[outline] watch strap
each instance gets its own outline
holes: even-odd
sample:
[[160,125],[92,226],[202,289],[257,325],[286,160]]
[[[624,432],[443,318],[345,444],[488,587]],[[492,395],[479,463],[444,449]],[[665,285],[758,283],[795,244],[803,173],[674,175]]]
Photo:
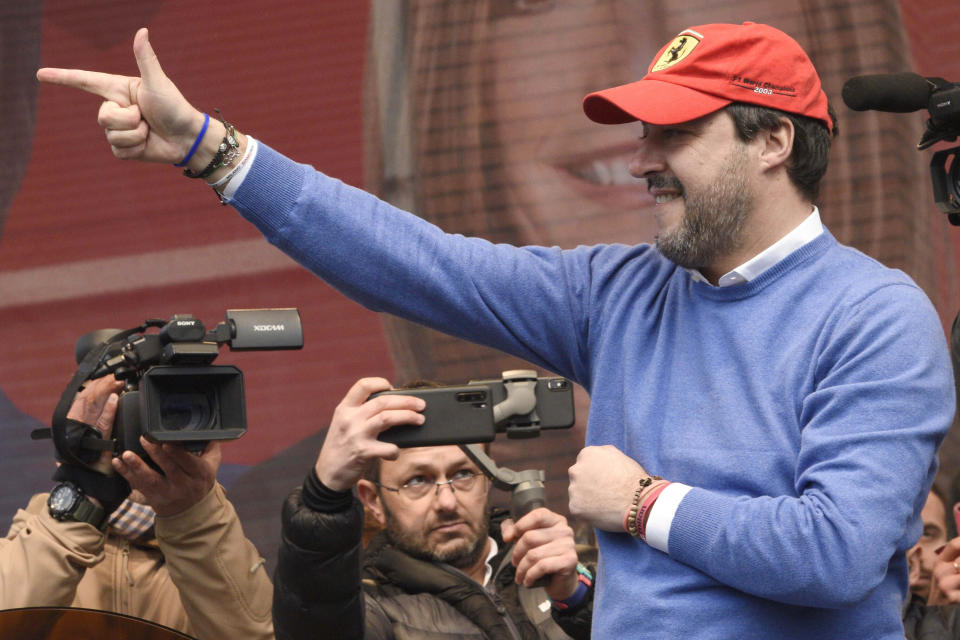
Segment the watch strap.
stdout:
[[130,493],[130,487],[126,480],[120,475],[115,473],[111,476],[106,476],[96,471],[76,465],[65,463],[59,466],[53,476],[54,481],[67,481],[81,488],[85,495],[94,496],[103,507],[107,514],[113,513]]
[[58,520],[70,520],[90,524],[101,531],[105,531],[108,521],[107,513],[103,507],[94,503],[85,493],[83,489],[71,482],[67,481],[57,485],[51,492],[51,498],[63,489],[68,489],[75,493],[75,501],[67,511],[55,512],[51,504],[50,509],[51,516]]
[[103,507],[94,503],[86,496],[82,496],[78,502],[70,517],[76,521],[89,523],[101,531],[105,531],[108,520],[107,515]]

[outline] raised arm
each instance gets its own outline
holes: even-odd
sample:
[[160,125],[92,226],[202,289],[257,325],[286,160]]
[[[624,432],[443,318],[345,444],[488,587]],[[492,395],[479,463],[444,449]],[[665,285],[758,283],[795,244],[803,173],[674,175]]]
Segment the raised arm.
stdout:
[[221,457],[219,443],[211,442],[200,455],[194,455],[179,445],[170,443],[160,446],[141,438],[144,449],[163,471],[161,476],[130,450],[113,460],[116,469],[156,512],[156,536],[172,581],[178,591],[194,635],[200,640],[213,640],[226,637],[256,640],[271,640],[273,636],[271,611],[272,585],[259,552],[245,535],[235,510],[215,478]]
[[395,459],[400,452],[396,445],[379,441],[377,435],[393,425],[422,423],[423,400],[412,396],[386,395],[369,400],[370,394],[391,388],[383,378],[364,378],[354,384],[336,409],[314,468],[301,488],[295,489],[284,504],[282,518],[282,540],[279,552],[274,599],[275,630],[278,640],[316,638],[317,629],[324,629],[328,637],[347,638],[380,638],[389,636],[389,627],[376,605],[362,594],[359,558],[363,523],[363,508],[350,492],[371,460],[378,458]]
[[[589,310],[582,307],[595,280],[580,273],[583,263],[594,260],[589,254],[563,261],[559,249],[521,249],[446,233],[421,219],[393,207],[362,190],[349,187],[308,166],[297,163],[239,133],[234,160],[203,178],[221,192],[225,199],[285,253],[349,297],[372,309],[394,314],[468,340],[492,346],[583,383],[587,374],[582,361]],[[140,78],[87,71],[45,68],[38,71],[39,80],[87,91],[104,98],[98,118],[114,153],[119,158],[176,164],[185,160],[192,176],[217,163],[218,151],[225,139],[225,125],[194,108],[164,73],[150,45],[145,28],[136,33],[134,48]]]

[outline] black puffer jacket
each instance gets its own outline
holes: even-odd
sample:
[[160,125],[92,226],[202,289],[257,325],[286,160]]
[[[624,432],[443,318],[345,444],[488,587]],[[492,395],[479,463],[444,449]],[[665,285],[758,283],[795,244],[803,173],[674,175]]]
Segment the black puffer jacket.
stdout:
[[960,640],[960,619],[956,605],[927,606],[924,599],[911,593],[903,614],[904,627],[907,640]]
[[464,638],[542,640],[588,638],[592,613],[592,590],[582,604],[563,612],[552,611],[543,589],[527,589],[516,586],[509,551],[499,540],[499,524],[504,514],[492,518],[491,532],[502,549],[494,560],[495,573],[491,579],[492,593],[453,567],[417,560],[396,549],[381,536],[372,541],[364,557],[361,588],[361,538],[363,515],[362,505],[354,499],[346,509],[326,514],[305,506],[300,487],[292,492],[283,506],[282,539],[275,582],[273,613],[277,640],[336,638],[341,639],[366,638],[370,640]]

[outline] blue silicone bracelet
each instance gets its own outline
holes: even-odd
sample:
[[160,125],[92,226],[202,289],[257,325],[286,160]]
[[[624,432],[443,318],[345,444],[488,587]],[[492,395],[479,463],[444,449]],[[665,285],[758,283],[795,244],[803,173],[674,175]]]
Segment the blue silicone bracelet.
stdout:
[[200,132],[194,142],[184,159],[179,163],[174,164],[175,167],[181,167],[187,164],[194,154],[203,138],[208,126],[210,118],[208,114],[204,113],[204,122]]

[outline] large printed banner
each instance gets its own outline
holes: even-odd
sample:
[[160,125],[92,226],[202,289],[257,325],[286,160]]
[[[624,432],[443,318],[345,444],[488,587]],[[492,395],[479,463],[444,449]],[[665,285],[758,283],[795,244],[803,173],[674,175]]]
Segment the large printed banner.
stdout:
[[[638,131],[632,126],[605,127],[588,122],[578,106],[585,93],[639,78],[656,51],[684,27],[711,22],[765,21],[794,35],[809,52],[840,117],[840,132],[820,203],[823,221],[840,240],[910,274],[931,295],[947,328],[960,305],[955,231],[933,205],[927,166],[929,155],[915,151],[925,115],[853,113],[840,103],[840,87],[853,75],[910,70],[960,81],[960,19],[949,0],[800,0],[789,7],[770,2],[665,2],[658,0],[326,0],[312,3],[235,1],[224,11],[182,0],[19,0],[0,7],[0,128],[0,318],[6,338],[0,344],[0,518],[7,521],[32,493],[48,489],[54,462],[51,442],[29,440],[29,430],[46,424],[74,367],[74,341],[93,329],[134,327],[145,320],[189,312],[211,327],[235,308],[299,307],[306,345],[300,351],[232,353],[224,346],[216,364],[235,364],[245,373],[248,434],[224,446],[222,477],[249,533],[271,563],[275,552],[280,500],[310,469],[334,407],[355,379],[372,374],[403,382],[421,377],[455,384],[525,366],[512,358],[368,311],[349,301],[281,254],[208,189],[168,168],[115,160],[96,121],[98,98],[58,87],[38,86],[33,75],[41,65],[137,74],[130,43],[137,28],[145,25],[164,69],[192,103],[214,115],[215,108],[240,129],[294,158],[375,193],[452,231],[480,235],[495,241],[573,246],[585,243],[651,241],[654,231],[649,195],[625,170]],[[588,399],[580,390],[577,428],[543,435],[535,448],[501,440],[492,447],[495,460],[510,467],[547,469],[550,506],[566,510],[566,470],[582,445]],[[944,472],[951,475],[960,456],[951,438],[943,449]]]

